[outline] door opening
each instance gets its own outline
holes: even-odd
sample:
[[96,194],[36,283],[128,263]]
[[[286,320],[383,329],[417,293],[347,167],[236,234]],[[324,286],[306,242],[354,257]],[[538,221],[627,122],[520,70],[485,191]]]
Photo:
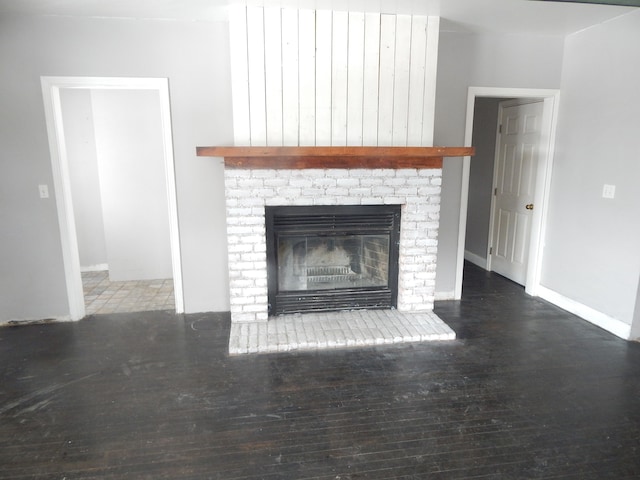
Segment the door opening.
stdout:
[[[539,285],[540,267],[542,260],[542,242],[547,211],[547,200],[550,184],[550,176],[553,154],[553,141],[557,119],[557,107],[560,93],[556,90],[470,87],[468,95],[465,146],[478,145],[473,133],[480,129],[481,123],[474,124],[477,102],[492,99],[494,102],[493,139],[497,141],[498,111],[499,102],[512,99],[516,103],[524,103],[541,102],[540,133],[538,144],[538,162],[532,173],[531,181],[534,186],[532,190],[532,199],[522,206],[529,215],[530,232],[519,238],[525,238],[529,252],[521,258],[524,264],[523,283],[528,294],[535,295]],[[463,263],[465,259],[477,264],[486,269],[492,269],[492,255],[495,251],[495,233],[492,229],[494,223],[491,213],[493,209],[495,193],[494,176],[490,176],[491,180],[491,188],[486,194],[483,210],[484,234],[484,249],[480,248],[472,251],[466,249],[467,221],[471,230],[477,217],[474,210],[477,206],[475,198],[472,205],[470,194],[473,196],[477,178],[470,179],[471,161],[467,156],[463,162],[463,172],[461,194],[461,211],[459,232],[455,298],[461,298],[463,274]],[[492,165],[495,160],[495,150],[490,153]],[[514,239],[508,236],[503,228],[504,238]],[[534,206],[528,210],[527,205]],[[474,217],[468,218],[468,213]],[[485,185],[488,180],[484,178]]]
[[[176,313],[184,312],[175,186],[175,179],[170,117],[168,83],[167,79],[96,78],[90,77],[42,77],[42,87],[54,176],[54,187],[59,218],[66,280],[71,320],[77,320],[85,316],[85,302],[82,282],[76,223],[72,198],[70,168],[64,129],[61,93],[70,89],[110,92],[108,91],[149,92],[155,93],[159,102],[157,115],[159,115],[158,154],[163,160],[164,185],[159,192],[165,205],[165,213],[159,214],[168,216],[168,227],[170,263],[168,267],[173,279]],[[124,270],[130,266],[123,265]]]

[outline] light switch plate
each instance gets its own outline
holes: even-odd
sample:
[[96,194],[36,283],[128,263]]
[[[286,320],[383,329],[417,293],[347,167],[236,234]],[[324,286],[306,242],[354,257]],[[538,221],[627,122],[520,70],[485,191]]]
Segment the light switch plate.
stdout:
[[45,185],[38,185],[40,198],[45,199],[45,198],[49,198],[49,194],[48,185],[44,184]]
[[613,199],[615,196],[615,185],[612,185],[604,184],[602,193],[602,197],[608,199]]

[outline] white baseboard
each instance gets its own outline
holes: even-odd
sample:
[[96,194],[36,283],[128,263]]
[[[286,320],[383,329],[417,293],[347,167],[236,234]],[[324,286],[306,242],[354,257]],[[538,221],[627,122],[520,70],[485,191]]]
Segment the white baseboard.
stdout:
[[564,296],[539,284],[537,291],[538,296],[563,309],[578,316],[587,321],[621,338],[626,340],[630,339],[631,327],[630,325]]
[[95,264],[97,265],[81,266],[80,270],[82,273],[87,272],[107,271],[109,268],[108,269],[108,264]]
[[439,292],[435,292],[434,295],[434,300],[436,301],[451,300],[455,300],[455,293],[452,289],[452,291]]
[[485,270],[487,270],[487,259],[482,257],[467,250],[465,250],[464,255],[464,259],[484,269]]

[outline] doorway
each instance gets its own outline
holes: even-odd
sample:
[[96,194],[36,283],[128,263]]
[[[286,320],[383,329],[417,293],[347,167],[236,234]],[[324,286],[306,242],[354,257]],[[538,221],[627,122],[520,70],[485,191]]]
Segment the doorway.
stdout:
[[[152,106],[151,115],[141,122],[157,124],[156,135],[153,139],[154,161],[161,164],[160,168],[154,167],[156,179],[153,196],[164,206],[154,216],[164,217],[163,235],[169,237],[165,247],[158,246],[161,242],[152,242],[149,248],[159,248],[166,251],[167,265],[164,269],[165,276],[173,276],[175,313],[184,312],[180,260],[173,152],[171,136],[168,83],[167,79],[149,79],[74,77],[42,77],[42,86],[54,177],[54,187],[59,218],[66,280],[71,320],[77,320],[84,317],[86,312],[82,278],[78,234],[82,227],[76,220],[72,198],[73,182],[70,162],[65,135],[62,97],[71,90],[89,92],[96,97],[96,104],[108,105],[100,111],[108,113],[100,116],[100,122],[112,122],[105,131],[127,135],[127,130],[120,125],[122,118],[108,112],[115,111],[112,104],[122,100],[126,104],[138,97]],[[136,162],[136,153],[131,159],[120,158],[128,154],[117,150],[117,141],[100,150],[111,150],[110,162],[101,162],[100,187],[112,191],[111,195],[102,195],[103,203],[110,204],[105,209],[104,225],[106,231],[110,224],[117,223],[116,228],[110,228],[106,235],[107,241],[117,253],[110,255],[109,262],[115,269],[112,280],[127,280],[127,276],[142,275],[142,280],[155,276],[158,270],[151,260],[144,260],[144,246],[138,246],[137,252],[127,253],[122,245],[127,242],[122,233],[136,228],[136,215],[126,213],[126,191],[135,192],[134,168],[145,171],[144,166]],[[129,181],[129,186],[116,185],[112,180],[119,176]],[[137,195],[142,199],[151,193],[145,185],[138,185],[143,195]],[[126,173],[126,162],[131,165],[130,175]],[[138,184],[141,177],[138,171]],[[119,213],[112,211],[117,207]],[[145,235],[141,229],[139,235]]]
[[[550,177],[553,154],[553,140],[555,132],[559,94],[557,90],[494,88],[470,87],[468,95],[465,146],[475,145],[479,142],[478,135],[490,123],[493,132],[484,130],[482,144],[493,143],[489,167],[490,175],[484,169],[484,186],[479,186],[477,175],[471,180],[471,163],[476,159],[465,158],[463,162],[463,173],[461,193],[461,211],[458,246],[458,259],[456,281],[456,299],[461,298],[464,260],[466,259],[488,270],[492,269],[492,254],[495,249],[495,235],[493,210],[495,199],[496,178],[494,174],[495,146],[499,139],[498,124],[499,103],[511,98],[516,103],[530,103],[541,102],[542,110],[540,121],[539,153],[537,165],[532,174],[532,182],[535,186],[532,192],[532,200],[522,206],[529,215],[528,220],[531,229],[524,237],[529,251],[522,259],[523,265],[520,282],[525,286],[525,291],[531,295],[536,295],[540,280],[540,267],[542,259],[542,242],[547,209],[547,200],[550,184]],[[479,102],[489,102],[493,107],[494,116],[490,119],[474,120]],[[484,247],[471,250],[466,249],[467,233],[467,226],[473,235],[484,235]],[[480,205],[473,196],[480,189],[484,189],[484,201]],[[478,219],[484,230],[484,234],[479,234]],[[491,179],[491,188],[487,188],[487,177]]]

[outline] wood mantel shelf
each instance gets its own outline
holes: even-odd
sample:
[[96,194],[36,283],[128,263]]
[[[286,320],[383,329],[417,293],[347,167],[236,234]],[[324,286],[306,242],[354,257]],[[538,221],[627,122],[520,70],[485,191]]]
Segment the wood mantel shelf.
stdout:
[[224,157],[226,168],[260,169],[258,168],[280,169],[340,168],[344,169],[365,168],[442,168],[443,157],[460,157],[473,155],[476,150],[472,147],[249,147],[216,146],[212,147],[197,147],[197,156]]

